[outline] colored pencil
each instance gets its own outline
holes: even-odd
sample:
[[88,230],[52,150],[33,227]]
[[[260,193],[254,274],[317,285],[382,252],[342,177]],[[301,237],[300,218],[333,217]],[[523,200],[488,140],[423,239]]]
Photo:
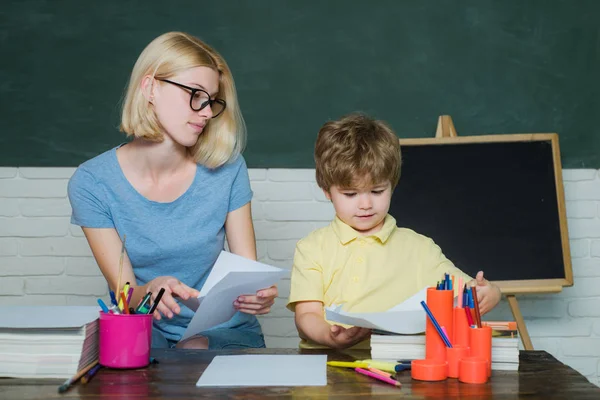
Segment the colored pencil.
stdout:
[[473,299],[475,311],[475,316],[477,327],[480,328],[482,327],[481,322],[481,317],[479,308],[479,304],[476,287],[477,286],[473,285],[472,288]]
[[81,383],[83,384],[87,384],[95,375],[102,366],[99,364],[97,364],[81,378]]
[[467,305],[464,309],[466,313],[467,319],[469,326],[472,326],[473,324],[472,316],[470,310],[470,309]]
[[368,367],[368,370],[374,373],[378,374],[387,378],[395,380],[392,374],[385,372],[376,368],[370,367]]
[[[446,330],[444,326],[441,326],[441,328],[443,332],[448,340],[449,343],[451,344],[451,342],[449,338],[448,332]],[[453,346],[449,346],[451,347]]]
[[77,373],[76,375],[71,378],[67,379],[58,389],[59,394],[60,393],[64,393],[65,392],[84,375],[90,370],[97,364],[98,364],[98,360],[97,359],[91,363],[87,366],[78,372]]
[[365,362],[355,362],[357,361],[350,362],[334,361],[330,361],[326,363],[329,366],[338,367],[351,368],[355,368],[359,367],[368,368],[369,364]]
[[431,311],[426,304],[425,301],[421,301],[420,303],[425,310],[430,320],[434,326],[446,346],[451,348],[452,346],[449,340],[444,333],[441,328]]
[[361,368],[355,368],[355,371],[359,373],[379,380],[397,387],[401,387],[401,383],[399,382],[372,372]]

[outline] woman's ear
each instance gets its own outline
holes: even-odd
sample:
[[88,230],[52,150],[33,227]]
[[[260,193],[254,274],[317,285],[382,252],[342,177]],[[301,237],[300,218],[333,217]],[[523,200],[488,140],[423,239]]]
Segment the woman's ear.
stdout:
[[142,93],[146,99],[149,103],[153,103],[154,99],[154,77],[150,75],[147,75],[142,79],[141,86]]

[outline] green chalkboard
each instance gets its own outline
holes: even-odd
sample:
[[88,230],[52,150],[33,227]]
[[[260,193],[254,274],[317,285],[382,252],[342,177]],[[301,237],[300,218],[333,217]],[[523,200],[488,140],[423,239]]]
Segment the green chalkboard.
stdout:
[[460,135],[549,132],[559,133],[564,168],[600,168],[600,139],[594,119],[600,107],[598,20],[600,1],[516,0],[413,0],[409,1],[383,0],[368,2],[361,0],[293,1],[278,0],[196,1],[82,1],[4,0],[0,9],[0,166],[73,166],[125,140],[118,130],[119,106],[128,76],[137,56],[148,42],[165,31],[183,30],[202,38],[223,53],[233,71],[249,133],[245,156],[250,167],[313,167],[313,143],[320,125],[351,111],[364,111],[389,122],[401,138],[433,137],[438,115],[450,114]]
[[403,161],[401,178],[392,198],[390,212],[396,219],[399,226],[409,228],[433,239],[456,266],[470,276],[475,276],[479,270],[484,270],[485,276],[499,285],[505,293],[530,293],[573,284],[572,271],[562,179],[556,146],[556,135],[498,135],[488,136],[463,137],[441,140],[402,142]]

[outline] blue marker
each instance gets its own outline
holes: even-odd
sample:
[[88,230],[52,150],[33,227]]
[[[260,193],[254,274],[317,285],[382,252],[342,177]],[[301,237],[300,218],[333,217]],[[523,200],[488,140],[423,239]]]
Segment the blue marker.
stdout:
[[104,303],[102,299],[98,299],[97,301],[99,305],[105,313],[109,313],[109,310],[105,303]]
[[395,366],[395,370],[396,372],[400,372],[406,370],[411,370],[412,362],[412,360],[397,360],[398,364]]
[[116,300],[115,294],[112,290],[108,293],[110,294],[111,302],[113,305],[118,306],[118,304]]

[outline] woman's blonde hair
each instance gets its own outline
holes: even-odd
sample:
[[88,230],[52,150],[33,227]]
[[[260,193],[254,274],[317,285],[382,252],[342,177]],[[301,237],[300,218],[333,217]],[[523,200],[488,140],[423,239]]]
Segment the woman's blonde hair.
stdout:
[[353,113],[338,120],[325,123],[319,131],[315,147],[316,177],[317,185],[328,192],[333,185],[343,188],[354,188],[366,184],[380,184],[388,181],[394,189],[400,177],[401,155],[399,139],[388,125],[382,121],[376,120],[359,113]]
[[208,67],[219,73],[219,90],[217,97],[226,100],[226,107],[222,114],[209,121],[196,144],[188,149],[195,161],[209,168],[216,168],[236,158],[244,148],[246,137],[246,127],[238,103],[233,76],[224,58],[211,47],[196,37],[180,32],[170,32],[157,37],[142,51],[133,68],[123,104],[120,130],[131,136],[157,142],[164,141],[161,125],[152,106],[142,93],[141,83],[147,74],[157,79],[167,79],[180,72],[192,68],[201,66]]

